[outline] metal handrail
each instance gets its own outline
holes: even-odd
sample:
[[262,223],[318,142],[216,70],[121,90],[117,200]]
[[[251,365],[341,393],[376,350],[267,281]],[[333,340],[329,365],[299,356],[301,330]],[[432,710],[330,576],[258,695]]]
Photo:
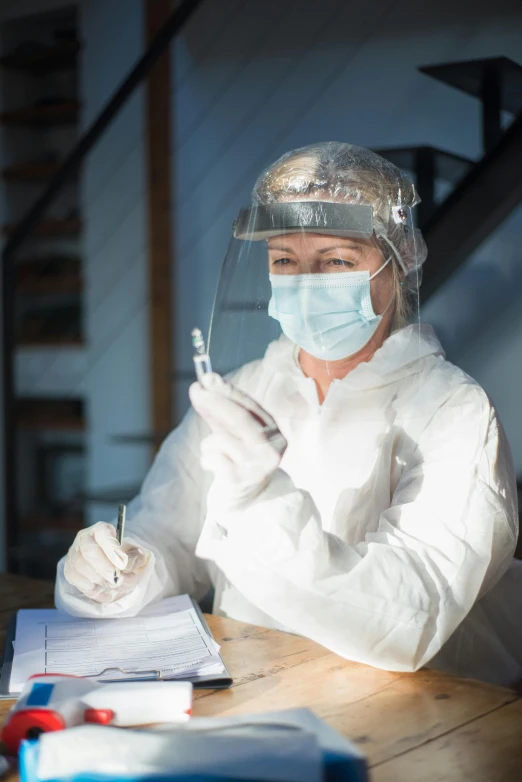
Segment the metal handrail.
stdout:
[[183,0],[155,36],[148,48],[116,90],[105,106],[67,157],[45,190],[15,229],[5,245],[2,254],[2,300],[3,388],[4,492],[5,519],[8,563],[10,558],[9,552],[14,542],[17,515],[16,488],[16,453],[14,367],[15,326],[14,322],[15,274],[15,260],[16,252],[30,234],[32,230],[65,184],[72,179],[82,162],[95,145],[137,87],[144,79],[158,58],[165,50],[203,0]]

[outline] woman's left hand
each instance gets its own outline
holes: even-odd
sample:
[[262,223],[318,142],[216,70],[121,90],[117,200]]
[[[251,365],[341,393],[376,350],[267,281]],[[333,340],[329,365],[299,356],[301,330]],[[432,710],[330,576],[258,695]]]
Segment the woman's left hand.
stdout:
[[213,496],[217,493],[222,510],[240,510],[254,500],[263,490],[279,464],[286,447],[286,441],[271,416],[250,397],[225,381],[218,374],[210,373],[204,376],[202,383],[194,382],[189,391],[190,399],[195,409],[211,428],[212,434],[201,443],[201,464],[204,469],[214,473]]

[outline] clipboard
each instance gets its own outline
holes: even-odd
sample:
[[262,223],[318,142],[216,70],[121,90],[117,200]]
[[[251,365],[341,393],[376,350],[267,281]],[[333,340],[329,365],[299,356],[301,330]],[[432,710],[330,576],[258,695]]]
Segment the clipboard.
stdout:
[[[19,694],[9,692],[9,687],[14,651],[13,642],[16,636],[16,613],[10,617],[1,663],[0,682],[0,700],[15,700]],[[208,675],[188,677],[177,677],[167,681],[180,681],[191,682],[194,688],[205,689],[225,689],[231,686],[233,681],[220,654],[219,656],[225,670],[219,675]],[[117,681],[123,684],[127,681],[154,680],[162,680],[161,675],[156,671],[137,671],[133,678],[125,679],[104,679],[102,683],[107,683]],[[191,598],[191,602],[206,633],[212,638],[212,634],[198,603]],[[132,674],[135,672],[127,671],[126,673]],[[106,671],[119,669],[105,669]]]

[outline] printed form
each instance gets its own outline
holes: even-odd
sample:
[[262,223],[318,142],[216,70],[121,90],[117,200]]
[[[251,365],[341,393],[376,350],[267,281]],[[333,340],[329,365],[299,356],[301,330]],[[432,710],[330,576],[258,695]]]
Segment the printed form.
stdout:
[[92,677],[98,680],[133,679],[159,674],[164,679],[185,678],[191,676],[216,675],[223,673],[224,667],[218,653],[219,647],[206,631],[189,597],[183,595],[166,599],[146,609],[138,617],[117,619],[84,619],[72,617],[56,610],[37,610],[25,609],[18,611],[12,668],[9,689],[13,693],[20,692],[29,676],[39,673],[61,673]]

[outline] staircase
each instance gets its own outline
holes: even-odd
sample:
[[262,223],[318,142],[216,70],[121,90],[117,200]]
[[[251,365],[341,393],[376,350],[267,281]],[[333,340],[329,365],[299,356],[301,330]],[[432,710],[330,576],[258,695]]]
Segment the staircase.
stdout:
[[422,73],[481,101],[483,156],[475,162],[434,147],[426,146],[375,150],[399,167],[413,174],[423,200],[418,209],[418,224],[422,229],[429,249],[430,261],[424,271],[422,291],[423,301],[428,299],[508,216],[522,200],[522,67],[505,56],[419,67]]
[[413,174],[417,188],[423,199],[416,209],[417,222],[420,228],[424,229],[428,221],[436,211],[439,200],[437,192],[443,184],[443,191],[447,191],[447,185],[452,191],[475,164],[472,160],[432,146],[416,146],[410,147],[375,149],[376,152],[387,159],[399,168]]

